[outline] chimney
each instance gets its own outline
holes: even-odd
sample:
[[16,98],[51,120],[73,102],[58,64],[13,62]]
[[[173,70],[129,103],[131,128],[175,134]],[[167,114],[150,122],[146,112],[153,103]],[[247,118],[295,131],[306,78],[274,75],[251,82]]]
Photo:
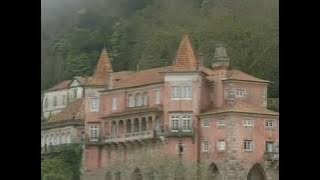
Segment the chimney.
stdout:
[[199,64],[200,66],[204,66],[205,58],[203,53],[199,52],[198,56]]
[[113,87],[113,79],[112,81],[113,77],[112,79],[112,73],[113,72],[109,73],[108,77],[108,81],[107,86],[108,84],[108,89],[112,89]]
[[221,67],[227,67],[229,66],[229,62],[230,60],[227,54],[226,49],[222,44],[217,44],[215,51],[214,60],[213,58],[212,68]]

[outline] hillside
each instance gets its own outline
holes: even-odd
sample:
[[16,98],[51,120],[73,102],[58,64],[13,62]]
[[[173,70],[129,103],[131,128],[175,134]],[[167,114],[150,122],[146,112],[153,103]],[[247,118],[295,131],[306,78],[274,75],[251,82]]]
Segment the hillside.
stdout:
[[41,55],[41,89],[46,89],[58,82],[77,75],[90,75],[93,71],[101,49],[105,44],[112,59],[112,63],[115,71],[126,70],[135,70],[138,64],[140,69],[169,65],[174,58],[182,33],[187,33],[192,37],[193,43],[198,52],[204,55],[204,63],[209,66],[213,57],[215,45],[222,42],[227,48],[233,67],[256,76],[273,82],[269,93],[269,97],[278,97],[279,77],[279,25],[278,0],[152,0],[42,0],[41,40],[42,44]]

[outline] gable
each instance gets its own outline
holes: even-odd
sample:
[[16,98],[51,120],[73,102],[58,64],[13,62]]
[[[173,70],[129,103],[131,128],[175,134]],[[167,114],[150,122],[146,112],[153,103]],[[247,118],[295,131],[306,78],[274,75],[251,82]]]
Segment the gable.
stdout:
[[78,80],[74,80],[70,83],[69,87],[76,87],[80,85],[79,81]]

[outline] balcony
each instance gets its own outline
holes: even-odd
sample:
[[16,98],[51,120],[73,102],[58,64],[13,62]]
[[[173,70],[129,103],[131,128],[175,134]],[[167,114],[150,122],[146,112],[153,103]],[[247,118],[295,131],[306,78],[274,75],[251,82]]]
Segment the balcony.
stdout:
[[279,159],[279,152],[273,151],[275,152],[265,152],[264,156],[265,160],[270,161],[278,161]]
[[189,130],[177,129],[178,130],[168,129],[164,131],[164,135],[168,137],[194,137],[195,133],[195,129],[193,128]]
[[152,130],[149,130],[145,131],[140,131],[136,132],[126,133],[122,136],[106,136],[104,139],[104,143],[116,143],[123,142],[134,141],[138,140],[138,141],[142,140],[151,139],[155,137],[155,132]]

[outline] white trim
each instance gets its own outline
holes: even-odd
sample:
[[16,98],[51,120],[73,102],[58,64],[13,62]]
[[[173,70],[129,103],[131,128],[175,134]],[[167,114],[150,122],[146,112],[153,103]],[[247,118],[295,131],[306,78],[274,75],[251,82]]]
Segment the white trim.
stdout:
[[254,127],[254,120],[250,118],[245,118],[243,121],[243,126],[247,128],[251,128]]

